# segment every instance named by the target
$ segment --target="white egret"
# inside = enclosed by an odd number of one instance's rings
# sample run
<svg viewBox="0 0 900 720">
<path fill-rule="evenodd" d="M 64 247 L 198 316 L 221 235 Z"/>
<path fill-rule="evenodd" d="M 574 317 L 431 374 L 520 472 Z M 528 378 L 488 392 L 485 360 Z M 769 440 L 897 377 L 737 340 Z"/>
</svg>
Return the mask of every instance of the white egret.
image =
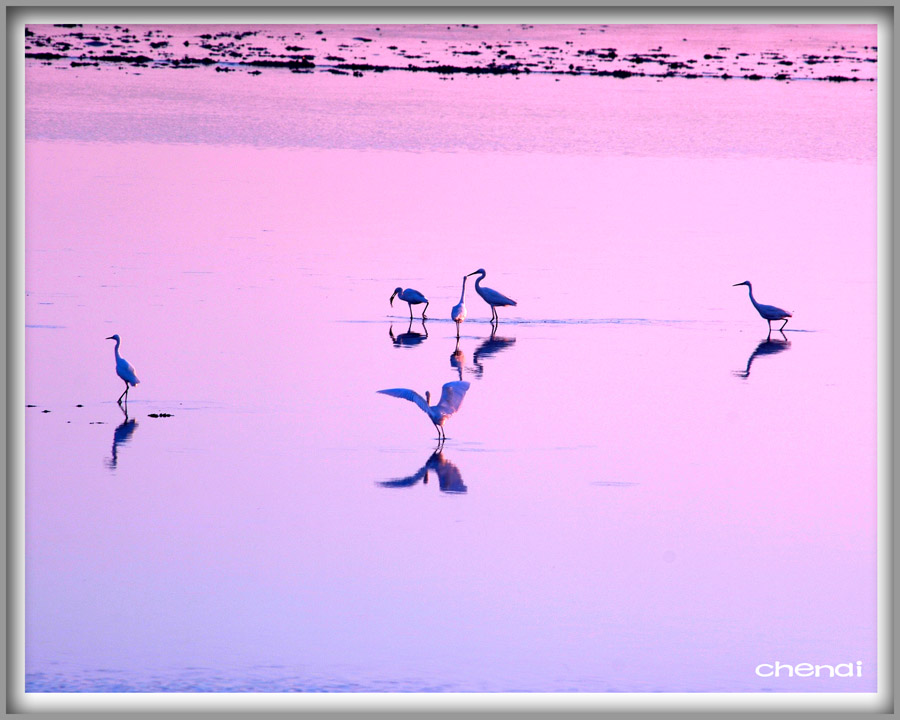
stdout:
<svg viewBox="0 0 900 720">
<path fill-rule="evenodd" d="M 475 287 L 476 291 L 482 298 L 486 302 L 491 306 L 492 314 L 492 322 L 498 322 L 499 319 L 497 314 L 496 307 L 503 306 L 516 306 L 517 302 L 511 299 L 499 292 L 491 288 L 481 286 L 481 282 L 486 275 L 485 269 L 480 269 L 468 274 L 469 276 L 479 274 L 480 276 L 475 283 Z"/>
<path fill-rule="evenodd" d="M 770 332 L 772 328 L 771 323 L 774 320 L 785 320 L 779 330 L 783 330 L 787 323 L 788 319 L 792 317 L 792 313 L 774 306 L 761 304 L 756 301 L 753 295 L 752 286 L 749 281 L 745 281 L 732 285 L 735 286 L 746 285 L 749 290 L 749 295 L 751 302 L 763 319 L 767 320 Z"/>
<path fill-rule="evenodd" d="M 123 398 L 127 404 L 127 394 L 130 386 L 135 386 L 140 382 L 135 373 L 133 366 L 126 360 L 120 356 L 119 352 L 120 338 L 117 333 L 105 339 L 111 339 L 116 341 L 114 352 L 116 360 L 116 373 L 125 383 L 125 389 L 123 393 L 119 398 L 117 402 L 121 405 Z"/>
<path fill-rule="evenodd" d="M 457 333 L 457 339 L 459 339 L 461 323 L 467 318 L 467 311 L 464 300 L 466 287 L 466 281 L 468 276 L 464 276 L 461 295 L 460 302 L 451 309 L 451 319 L 456 323 Z"/>
<path fill-rule="evenodd" d="M 430 406 L 430 392 L 426 391 L 424 398 L 415 391 L 404 388 L 385 389 L 376 392 L 412 401 L 427 414 L 437 429 L 439 439 L 443 440 L 445 436 L 442 426 L 449 417 L 459 410 L 464 397 L 471 384 L 465 381 L 453 381 L 443 384 L 441 398 L 437 405 Z"/>
<path fill-rule="evenodd" d="M 412 305 L 426 303 L 422 313 L 422 318 L 427 319 L 425 313 L 429 304 L 428 299 L 420 292 L 411 288 L 405 288 L 397 287 L 394 291 L 390 298 L 390 303 L 392 307 L 394 297 L 399 297 L 399 299 L 408 303 L 410 312 L 411 320 L 413 316 L 412 309 Z"/>
</svg>

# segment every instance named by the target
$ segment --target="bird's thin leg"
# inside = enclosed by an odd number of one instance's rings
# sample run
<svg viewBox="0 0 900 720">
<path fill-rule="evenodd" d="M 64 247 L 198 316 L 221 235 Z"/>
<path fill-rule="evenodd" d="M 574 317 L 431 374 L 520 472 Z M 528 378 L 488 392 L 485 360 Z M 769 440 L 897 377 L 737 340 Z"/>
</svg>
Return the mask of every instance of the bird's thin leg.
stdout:
<svg viewBox="0 0 900 720">
<path fill-rule="evenodd" d="M 778 330 L 782 332 L 788 321 L 789 320 L 785 319 L 783 324 L 780 329 Z"/>
<path fill-rule="evenodd" d="M 457 341 L 460 339 L 460 323 L 458 322 L 456 323 L 457 331 Z M 457 342 L 457 348 L 458 346 L 458 342 Z"/>
<path fill-rule="evenodd" d="M 413 318 L 412 304 L 410 302 L 408 305 L 410 313 L 410 320 L 414 319 Z"/>
<path fill-rule="evenodd" d="M 121 405 L 123 399 L 127 394 L 128 389 L 128 385 L 126 382 L 125 389 L 123 392 L 119 397 L 117 401 L 117 403 Z"/>
<path fill-rule="evenodd" d="M 426 305 L 422 313 L 422 318 L 423 320 L 426 319 L 426 314 L 427 308 L 430 303 L 426 301 Z"/>
</svg>

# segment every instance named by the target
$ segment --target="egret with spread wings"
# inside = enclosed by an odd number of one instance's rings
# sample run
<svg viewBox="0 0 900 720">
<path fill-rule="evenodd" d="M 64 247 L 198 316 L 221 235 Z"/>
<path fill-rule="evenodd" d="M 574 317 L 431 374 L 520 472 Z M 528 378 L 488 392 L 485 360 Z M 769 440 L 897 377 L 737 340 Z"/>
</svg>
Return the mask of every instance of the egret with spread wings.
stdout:
<svg viewBox="0 0 900 720">
<path fill-rule="evenodd" d="M 411 401 L 426 413 L 438 431 L 438 438 L 442 440 L 446 437 L 443 428 L 444 423 L 448 418 L 459 410 L 465 395 L 470 386 L 470 382 L 462 381 L 452 381 L 443 385 L 440 401 L 434 406 L 430 405 L 430 392 L 426 391 L 424 398 L 413 390 L 402 388 L 384 389 L 376 392 Z"/>
</svg>

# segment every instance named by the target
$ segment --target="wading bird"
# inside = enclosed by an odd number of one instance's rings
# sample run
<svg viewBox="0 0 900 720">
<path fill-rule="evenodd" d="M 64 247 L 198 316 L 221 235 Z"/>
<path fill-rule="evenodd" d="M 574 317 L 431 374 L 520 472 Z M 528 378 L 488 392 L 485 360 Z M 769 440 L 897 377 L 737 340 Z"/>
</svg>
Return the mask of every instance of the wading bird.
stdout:
<svg viewBox="0 0 900 720">
<path fill-rule="evenodd" d="M 479 274 L 480 276 L 475 282 L 475 287 L 476 291 L 482 298 L 486 302 L 491 306 L 492 312 L 492 322 L 498 322 L 499 319 L 497 313 L 496 308 L 502 306 L 517 306 L 516 301 L 512 300 L 501 293 L 491 288 L 481 286 L 481 282 L 486 275 L 485 269 L 480 269 L 468 274 L 469 276 Z"/>
<path fill-rule="evenodd" d="M 451 309 L 451 319 L 456 323 L 457 333 L 457 339 L 459 339 L 461 323 L 467 318 L 467 311 L 464 300 L 466 287 L 466 281 L 468 276 L 464 276 L 461 295 L 460 302 Z"/>
<path fill-rule="evenodd" d="M 745 281 L 732 285 L 735 286 L 746 285 L 749 290 L 749 295 L 751 302 L 763 319 L 767 320 L 770 332 L 772 320 L 785 320 L 779 330 L 783 330 L 787 323 L 788 319 L 792 317 L 792 313 L 774 306 L 761 304 L 756 301 L 753 295 L 752 286 L 749 281 Z"/>
<path fill-rule="evenodd" d="M 392 307 L 394 297 L 399 297 L 399 299 L 408 303 L 410 312 L 411 320 L 413 316 L 412 309 L 412 305 L 426 303 L 422 313 L 422 318 L 427 319 L 425 313 L 429 304 L 428 299 L 421 293 L 411 288 L 405 288 L 397 287 L 394 291 L 390 298 L 390 303 Z"/>
<path fill-rule="evenodd" d="M 121 405 L 123 398 L 127 404 L 127 394 L 130 386 L 134 386 L 140 382 L 135 373 L 134 369 L 130 363 L 119 355 L 120 336 L 116 334 L 105 339 L 111 339 L 116 341 L 114 352 L 116 360 L 116 373 L 125 383 L 125 389 L 123 393 L 119 398 L 117 402 Z"/>
<path fill-rule="evenodd" d="M 376 392 L 412 401 L 427 414 L 438 431 L 438 438 L 441 440 L 445 439 L 443 425 L 448 418 L 459 410 L 464 397 L 471 384 L 465 381 L 453 381 L 443 384 L 441 398 L 437 405 L 430 406 L 430 392 L 426 391 L 424 398 L 413 390 L 403 388 L 385 389 Z"/>
</svg>

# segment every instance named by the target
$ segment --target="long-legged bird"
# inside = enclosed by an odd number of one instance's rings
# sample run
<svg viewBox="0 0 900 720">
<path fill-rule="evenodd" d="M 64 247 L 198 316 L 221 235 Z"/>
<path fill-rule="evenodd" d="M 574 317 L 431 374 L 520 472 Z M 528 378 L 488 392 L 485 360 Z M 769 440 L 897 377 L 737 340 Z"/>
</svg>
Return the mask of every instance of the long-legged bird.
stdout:
<svg viewBox="0 0 900 720">
<path fill-rule="evenodd" d="M 390 298 L 390 303 L 392 307 L 394 297 L 399 297 L 399 299 L 408 303 L 410 312 L 411 320 L 413 316 L 412 309 L 412 305 L 426 303 L 422 313 L 422 318 L 427 319 L 425 313 L 429 304 L 428 299 L 420 292 L 411 288 L 405 288 L 397 287 L 392 294 Z"/>
<path fill-rule="evenodd" d="M 426 413 L 438 431 L 438 438 L 442 440 L 446 437 L 443 428 L 445 421 L 452 415 L 458 411 L 465 395 L 471 384 L 465 381 L 454 381 L 443 384 L 441 398 L 437 405 L 430 406 L 430 392 L 426 391 L 424 398 L 415 391 L 404 388 L 383 389 L 376 392 L 411 401 Z"/>
<path fill-rule="evenodd" d="M 468 274 L 469 276 L 477 274 L 481 276 L 475 281 L 475 287 L 476 291 L 482 298 L 486 302 L 491 306 L 492 314 L 492 322 L 498 322 L 498 317 L 496 308 L 502 306 L 517 306 L 516 302 L 499 292 L 491 288 L 481 286 L 482 281 L 486 275 L 485 269 L 480 269 Z"/>
<path fill-rule="evenodd" d="M 125 383 L 125 390 L 119 398 L 117 402 L 121 404 L 124 397 L 126 404 L 129 386 L 135 386 L 140 382 L 135 373 L 133 366 L 119 354 L 120 338 L 118 334 L 105 338 L 115 340 L 116 373 Z"/>
<path fill-rule="evenodd" d="M 771 323 L 774 320 L 785 320 L 779 330 L 783 330 L 787 323 L 788 319 L 792 317 L 792 313 L 777 307 L 758 303 L 753 296 L 752 286 L 749 281 L 744 281 L 733 285 L 734 286 L 746 285 L 749 290 L 749 297 L 753 305 L 763 319 L 767 320 L 770 332 L 772 328 Z"/>
<path fill-rule="evenodd" d="M 460 302 L 451 309 L 451 319 L 456 323 L 457 335 L 457 339 L 459 339 L 461 323 L 467 318 L 467 311 L 464 298 L 465 298 L 466 282 L 468 276 L 464 276 L 463 279 L 462 290 Z"/>
</svg>

